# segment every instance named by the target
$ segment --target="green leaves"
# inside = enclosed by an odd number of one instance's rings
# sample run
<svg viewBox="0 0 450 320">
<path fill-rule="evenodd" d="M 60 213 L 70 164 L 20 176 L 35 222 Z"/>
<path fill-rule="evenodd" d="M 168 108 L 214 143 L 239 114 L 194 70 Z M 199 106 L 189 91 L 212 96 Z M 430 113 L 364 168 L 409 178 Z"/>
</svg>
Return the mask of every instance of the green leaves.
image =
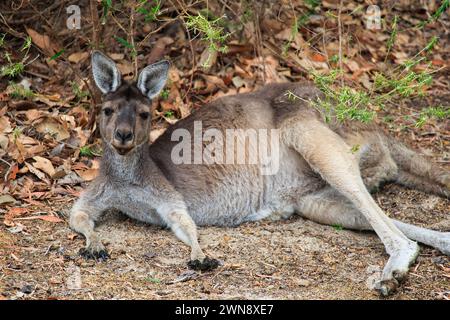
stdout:
<svg viewBox="0 0 450 320">
<path fill-rule="evenodd" d="M 210 49 L 215 51 L 226 52 L 227 47 L 222 45 L 230 34 L 224 33 L 224 29 L 221 25 L 222 17 L 215 19 L 210 21 L 204 16 L 200 13 L 196 16 L 187 15 L 186 27 L 190 30 L 200 33 L 202 36 L 201 40 L 208 42 Z"/>
<path fill-rule="evenodd" d="M 124 46 L 130 49 L 134 49 L 134 48 L 128 41 L 123 38 L 117 36 L 113 36 L 116 41 L 117 41 Z"/>
<path fill-rule="evenodd" d="M 13 78 L 22 73 L 23 72 L 25 67 L 23 63 L 21 62 L 17 62 L 19 63 L 11 63 L 7 65 L 1 67 L 0 72 L 1 76 L 7 76 L 11 78 Z"/>
<path fill-rule="evenodd" d="M 386 60 L 392 48 L 395 43 L 396 37 L 397 39 L 397 35 L 398 29 L 397 31 L 398 16 L 396 15 L 395 14 L 394 19 L 391 28 L 392 30 L 389 38 L 387 42 L 387 47 Z"/>
<path fill-rule="evenodd" d="M 90 157 L 90 158 L 94 157 L 95 153 L 89 146 L 84 146 L 80 148 L 80 150 L 79 155 L 82 156 Z"/>
<path fill-rule="evenodd" d="M 121 37 L 115 36 L 113 36 L 115 40 L 119 42 L 122 45 L 127 48 L 131 50 L 131 55 L 134 59 L 135 56 L 136 58 L 137 52 L 134 46 L 125 39 Z"/>
<path fill-rule="evenodd" d="M 65 51 L 65 49 L 63 49 L 59 51 L 51 57 L 50 56 L 49 61 L 55 60 L 56 59 L 62 55 Z"/>
<path fill-rule="evenodd" d="M 140 0 L 140 2 L 139 7 L 135 10 L 139 13 L 143 14 L 145 22 L 152 22 L 156 20 L 157 20 L 157 16 L 159 15 L 161 7 L 161 0 L 153 0 L 152 3 L 154 3 L 154 5 L 148 5 L 151 1 L 145 0 Z"/>
<path fill-rule="evenodd" d="M 447 105 L 447 107 L 441 106 L 437 106 L 435 107 L 430 107 L 426 108 L 421 112 L 417 121 L 416 122 L 415 126 L 419 128 L 423 127 L 423 126 L 430 118 L 434 118 L 440 120 L 446 120 L 450 118 L 450 109 Z"/>
<path fill-rule="evenodd" d="M 104 24 L 106 23 L 108 13 L 112 7 L 112 0 L 102 0 L 103 14 L 102 13 L 101 23 Z"/>
</svg>

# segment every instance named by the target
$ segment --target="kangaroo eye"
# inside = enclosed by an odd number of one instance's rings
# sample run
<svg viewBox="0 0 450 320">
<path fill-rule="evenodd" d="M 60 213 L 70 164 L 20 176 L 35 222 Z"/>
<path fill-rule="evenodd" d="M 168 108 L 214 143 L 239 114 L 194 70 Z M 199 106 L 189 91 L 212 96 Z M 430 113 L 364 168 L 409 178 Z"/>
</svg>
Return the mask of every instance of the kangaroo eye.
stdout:
<svg viewBox="0 0 450 320">
<path fill-rule="evenodd" d="M 108 116 L 112 115 L 113 111 L 111 108 L 104 108 L 103 111 L 106 116 Z"/>
<path fill-rule="evenodd" d="M 144 120 L 148 119 L 149 115 L 149 113 L 147 112 L 142 112 L 138 115 Z"/>
</svg>

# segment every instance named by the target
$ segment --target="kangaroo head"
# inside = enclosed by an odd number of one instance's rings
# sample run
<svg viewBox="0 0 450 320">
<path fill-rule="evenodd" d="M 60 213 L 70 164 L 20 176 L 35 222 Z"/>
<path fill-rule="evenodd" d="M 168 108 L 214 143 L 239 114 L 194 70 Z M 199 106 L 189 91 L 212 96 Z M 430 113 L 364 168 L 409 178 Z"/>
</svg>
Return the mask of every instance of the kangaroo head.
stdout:
<svg viewBox="0 0 450 320">
<path fill-rule="evenodd" d="M 101 135 L 104 141 L 116 151 L 119 155 L 125 155 L 137 146 L 148 142 L 149 136 L 151 118 L 150 116 L 151 100 L 156 97 L 164 86 L 168 75 L 169 66 L 169 62 L 164 60 L 150 65 L 146 67 L 140 72 L 137 83 L 128 83 L 122 80 L 120 72 L 114 62 L 110 58 L 95 50 L 92 55 L 92 70 L 94 80 L 97 86 L 103 94 L 102 108 L 99 121 L 99 126 Z"/>
</svg>

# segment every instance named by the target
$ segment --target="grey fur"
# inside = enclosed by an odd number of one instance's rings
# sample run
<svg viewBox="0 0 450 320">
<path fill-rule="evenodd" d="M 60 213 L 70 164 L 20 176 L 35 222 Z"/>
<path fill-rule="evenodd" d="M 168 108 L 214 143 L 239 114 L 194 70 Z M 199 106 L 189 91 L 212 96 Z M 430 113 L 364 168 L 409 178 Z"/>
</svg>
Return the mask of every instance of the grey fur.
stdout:
<svg viewBox="0 0 450 320">
<path fill-rule="evenodd" d="M 92 69 L 93 77 L 96 84 L 99 89 L 105 94 L 116 91 L 120 87 L 121 83 L 121 76 L 120 72 L 115 64 L 112 59 L 104 55 L 98 51 L 94 51 L 91 57 Z"/>
<path fill-rule="evenodd" d="M 94 223 L 106 209 L 117 209 L 140 221 L 170 227 L 181 240 L 191 246 L 191 260 L 207 261 L 198 244 L 196 226 L 206 225 L 235 226 L 247 221 L 257 220 L 273 215 L 287 217 L 295 213 L 320 223 L 342 225 L 347 228 L 374 230 L 383 242 L 390 257 L 378 285 L 378 290 L 385 295 L 391 293 L 405 276 L 417 256 L 419 247 L 412 239 L 437 248 L 446 254 L 450 253 L 450 234 L 416 227 L 389 219 L 376 204 L 368 191 L 390 181 L 424 189 L 449 198 L 450 175 L 390 137 L 374 125 L 329 123 L 324 122 L 319 111 L 311 107 L 309 101 L 322 96 L 321 92 L 310 82 L 267 85 L 257 92 L 223 97 L 201 108 L 172 126 L 152 144 L 148 147 L 148 122 L 142 122 L 136 114 L 148 107 L 149 101 L 137 94 L 134 85 L 123 84 L 114 95 L 105 96 L 104 106 L 114 106 L 117 117 L 101 115 L 100 128 L 104 142 L 104 153 L 99 177 L 90 185 L 73 207 L 70 218 L 71 227 L 87 237 L 87 250 L 94 252 L 105 250 L 94 229 Z M 192 133 L 195 121 L 202 121 L 204 129 L 213 128 L 223 131 L 228 128 L 277 128 L 281 131 L 280 170 L 273 176 L 261 176 L 259 164 L 251 165 L 175 165 L 171 160 L 171 151 L 177 142 L 171 141 L 172 131 L 183 128 Z M 128 153 L 120 156 L 113 137 L 123 113 L 135 112 L 131 118 L 135 119 L 133 147 Z M 288 90 L 301 98 L 293 101 L 285 97 Z M 359 144 L 361 149 L 351 153 L 351 146 Z"/>
<path fill-rule="evenodd" d="M 166 82 L 170 65 L 168 61 L 163 60 L 145 67 L 140 73 L 137 83 L 137 87 L 141 90 L 142 94 L 146 96 L 150 99 L 155 98 L 163 88 Z"/>
</svg>

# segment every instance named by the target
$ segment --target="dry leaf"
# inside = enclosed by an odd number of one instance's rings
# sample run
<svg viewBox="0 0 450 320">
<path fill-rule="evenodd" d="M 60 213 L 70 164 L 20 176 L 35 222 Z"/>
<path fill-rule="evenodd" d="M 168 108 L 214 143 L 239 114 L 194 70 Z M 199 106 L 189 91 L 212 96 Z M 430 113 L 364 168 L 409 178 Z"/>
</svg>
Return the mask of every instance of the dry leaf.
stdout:
<svg viewBox="0 0 450 320">
<path fill-rule="evenodd" d="M 311 56 L 311 59 L 316 62 L 326 62 L 327 60 L 325 56 L 321 54 L 317 53 L 313 53 Z"/>
<path fill-rule="evenodd" d="M 132 64 L 130 62 L 124 61 L 122 62 L 117 64 L 117 67 L 123 76 L 126 75 L 130 74 L 134 72 L 134 68 Z"/>
<path fill-rule="evenodd" d="M 124 59 L 125 55 L 122 53 L 110 53 L 109 56 L 112 60 L 117 61 Z"/>
<path fill-rule="evenodd" d="M 53 165 L 50 160 L 47 159 L 39 156 L 34 156 L 33 159 L 37 162 L 33 163 L 33 165 L 34 167 L 41 170 L 45 172 L 48 176 L 53 177 L 55 173 L 55 169 Z"/>
<path fill-rule="evenodd" d="M 49 36 L 40 34 L 34 30 L 30 28 L 26 28 L 27 33 L 28 33 L 31 38 L 33 43 L 41 49 L 42 49 L 47 56 L 52 56 L 57 52 L 59 51 L 58 47 L 54 44 L 50 40 Z"/>
<path fill-rule="evenodd" d="M 5 203 L 15 203 L 16 201 L 13 197 L 7 194 L 5 195 L 1 195 L 0 198 L 0 205 L 4 204 Z"/>
<path fill-rule="evenodd" d="M 59 141 L 64 140 L 70 137 L 70 134 L 67 129 L 66 129 L 59 123 L 55 120 L 51 118 L 46 118 L 45 120 L 40 123 L 36 126 L 36 130 L 41 133 L 45 134 L 49 134 L 55 137 L 55 139 Z"/>
<path fill-rule="evenodd" d="M 34 121 L 40 118 L 43 114 L 43 112 L 39 110 L 35 109 L 30 109 L 25 112 L 25 115 L 28 121 Z"/>
<path fill-rule="evenodd" d="M 22 215 L 23 215 L 28 212 L 28 210 L 27 208 L 19 207 L 14 207 L 10 209 L 9 210 L 5 215 L 4 217 L 5 221 L 8 220 L 13 220 L 13 219 Z"/>
<path fill-rule="evenodd" d="M 6 151 L 8 149 L 9 141 L 8 137 L 6 135 L 0 134 L 0 149 L 2 149 Z"/>
<path fill-rule="evenodd" d="M 30 172 L 31 172 L 44 182 L 49 183 L 49 182 L 46 177 L 44 173 L 38 169 L 36 168 L 32 165 L 26 162 L 25 163 L 26 167 L 28 168 Z"/>
<path fill-rule="evenodd" d="M 57 182 L 58 185 L 73 185 L 78 184 L 83 182 L 83 179 L 76 174 L 75 172 L 71 171 L 61 179 L 60 178 Z"/>
<path fill-rule="evenodd" d="M 70 107 L 70 104 L 64 101 L 62 101 L 60 96 L 58 95 L 49 95 L 37 94 L 33 97 L 33 101 L 37 101 L 42 102 L 51 107 L 57 106 Z"/>
<path fill-rule="evenodd" d="M 58 217 L 50 215 L 40 215 L 42 216 L 37 216 L 37 218 L 42 220 L 44 221 L 57 223 L 59 222 L 63 222 L 63 220 Z"/>
<path fill-rule="evenodd" d="M 349 69 L 352 73 L 353 73 L 359 70 L 360 68 L 360 67 L 356 61 L 352 60 L 349 60 L 345 62 L 345 64 Z"/>
<path fill-rule="evenodd" d="M 0 116 L 0 133 L 8 133 L 12 132 L 12 128 L 8 118 L 6 116 L 2 116 L 1 118 Z"/>
<path fill-rule="evenodd" d="M 89 53 L 87 52 L 78 52 L 71 54 L 68 58 L 69 61 L 75 63 L 77 63 L 84 60 L 89 57 Z"/>
<path fill-rule="evenodd" d="M 78 175 L 85 181 L 93 181 L 98 174 L 99 169 L 88 169 L 86 170 L 75 170 Z"/>
</svg>

